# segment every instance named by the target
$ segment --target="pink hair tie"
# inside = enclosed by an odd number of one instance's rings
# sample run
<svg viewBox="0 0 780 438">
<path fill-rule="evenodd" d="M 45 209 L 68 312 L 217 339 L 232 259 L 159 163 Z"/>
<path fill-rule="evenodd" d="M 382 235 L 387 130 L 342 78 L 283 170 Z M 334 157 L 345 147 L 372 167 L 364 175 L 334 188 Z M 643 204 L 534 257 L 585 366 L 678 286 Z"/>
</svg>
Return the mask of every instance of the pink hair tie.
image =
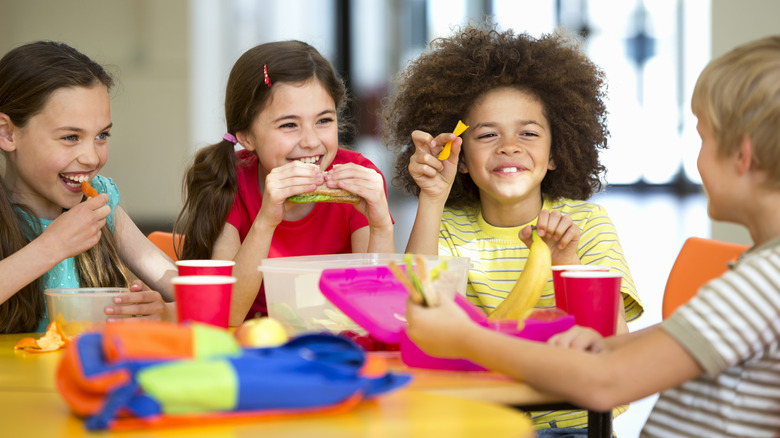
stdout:
<svg viewBox="0 0 780 438">
<path fill-rule="evenodd" d="M 234 144 L 236 144 L 238 143 L 237 139 L 233 135 L 229 133 L 225 133 L 223 137 L 223 139 Z"/>
</svg>

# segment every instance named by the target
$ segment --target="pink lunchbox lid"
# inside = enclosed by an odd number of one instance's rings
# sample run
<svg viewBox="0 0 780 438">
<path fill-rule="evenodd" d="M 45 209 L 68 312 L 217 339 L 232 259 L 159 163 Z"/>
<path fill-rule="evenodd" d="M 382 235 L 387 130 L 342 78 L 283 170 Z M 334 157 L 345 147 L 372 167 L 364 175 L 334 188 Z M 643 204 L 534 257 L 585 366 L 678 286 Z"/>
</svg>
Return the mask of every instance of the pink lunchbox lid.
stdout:
<svg viewBox="0 0 780 438">
<path fill-rule="evenodd" d="M 328 269 L 323 270 L 319 282 L 320 289 L 324 296 L 357 324 L 364 328 L 375 338 L 385 343 L 396 344 L 401 340 L 401 335 L 405 330 L 406 324 L 404 319 L 408 292 L 395 277 L 387 266 L 367 266 L 363 267 Z M 503 324 L 503 332 L 531 340 L 545 341 L 552 335 L 568 329 L 574 324 L 574 316 L 568 315 L 555 321 L 540 321 L 528 319 L 522 331 L 514 332 L 506 329 L 506 323 L 490 323 L 484 312 L 459 293 L 455 293 L 455 302 L 476 322 L 484 326 L 496 327 Z"/>
</svg>

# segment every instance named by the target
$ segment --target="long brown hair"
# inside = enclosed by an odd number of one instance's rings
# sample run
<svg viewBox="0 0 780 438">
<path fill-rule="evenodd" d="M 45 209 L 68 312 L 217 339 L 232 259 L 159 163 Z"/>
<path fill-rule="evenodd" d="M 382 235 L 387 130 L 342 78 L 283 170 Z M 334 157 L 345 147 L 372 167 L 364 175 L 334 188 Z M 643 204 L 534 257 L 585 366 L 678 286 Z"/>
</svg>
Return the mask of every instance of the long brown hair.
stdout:
<svg viewBox="0 0 780 438">
<path fill-rule="evenodd" d="M 225 116 L 228 134 L 250 130 L 253 121 L 269 102 L 273 91 L 273 85 L 280 83 L 301 83 L 314 78 L 325 88 L 336 104 L 340 131 L 351 125 L 343 119 L 348 100 L 345 85 L 335 72 L 331 64 L 311 45 L 298 41 L 282 41 L 258 45 L 244 53 L 235 63 L 228 78 L 225 100 Z M 176 254 L 181 259 L 210 259 L 215 242 L 233 205 L 237 189 L 234 144 L 223 139 L 218 143 L 202 148 L 196 153 L 183 181 L 184 205 L 174 225 L 174 232 L 187 237 L 182 242 L 176 241 Z M 266 82 L 264 71 L 266 71 L 271 85 Z"/>
<path fill-rule="evenodd" d="M 42 111 L 51 95 L 58 89 L 70 87 L 92 87 L 102 84 L 109 90 L 113 85 L 113 78 L 103 67 L 68 45 L 49 41 L 40 41 L 18 47 L 10 51 L 0 61 L 0 113 L 7 115 L 15 126 L 24 128 L 31 118 Z M 80 285 L 84 287 L 128 286 L 127 270 L 121 263 L 110 229 L 106 226 L 102 231 L 102 237 L 97 245 L 75 258 Z M 38 278 L 26 286 L 0 305 L 0 333 L 26 332 L 35 330 L 44 313 L 43 280 Z M 41 229 L 37 224 L 31 225 L 23 218 L 24 214 L 33 216 L 28 207 L 11 202 L 11 189 L 0 179 L 0 259 L 7 257 L 27 245 L 31 237 L 41 234 Z"/>
</svg>

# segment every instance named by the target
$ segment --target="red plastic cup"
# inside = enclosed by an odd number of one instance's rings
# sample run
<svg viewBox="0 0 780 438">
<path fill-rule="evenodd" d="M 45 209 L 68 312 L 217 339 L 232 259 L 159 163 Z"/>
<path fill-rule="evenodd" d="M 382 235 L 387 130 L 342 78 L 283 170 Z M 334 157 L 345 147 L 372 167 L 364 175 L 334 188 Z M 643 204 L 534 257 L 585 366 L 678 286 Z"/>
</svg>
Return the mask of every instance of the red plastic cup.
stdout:
<svg viewBox="0 0 780 438">
<path fill-rule="evenodd" d="M 556 265 L 551 267 L 552 271 L 555 296 L 556 307 L 568 313 L 565 288 L 561 276 L 561 272 L 584 271 L 609 271 L 609 267 L 601 265 L 589 265 Z"/>
<path fill-rule="evenodd" d="M 616 272 L 584 271 L 576 272 L 570 271 L 561 273 L 561 278 L 564 284 L 568 313 L 574 316 L 577 325 L 589 327 L 595 330 L 605 337 L 615 335 L 619 305 L 622 274 Z"/>
<path fill-rule="evenodd" d="M 190 322 L 200 322 L 220 327 L 227 328 L 229 324 L 230 304 L 233 286 L 236 281 L 236 277 L 224 276 L 208 276 L 192 275 L 172 278 L 174 289 L 179 323 Z"/>
<path fill-rule="evenodd" d="M 235 263 L 234 261 L 226 260 L 216 260 L 204 259 L 202 260 L 180 260 L 175 262 L 178 267 L 179 276 L 202 275 L 208 275 L 231 276 L 233 267 Z"/>
</svg>

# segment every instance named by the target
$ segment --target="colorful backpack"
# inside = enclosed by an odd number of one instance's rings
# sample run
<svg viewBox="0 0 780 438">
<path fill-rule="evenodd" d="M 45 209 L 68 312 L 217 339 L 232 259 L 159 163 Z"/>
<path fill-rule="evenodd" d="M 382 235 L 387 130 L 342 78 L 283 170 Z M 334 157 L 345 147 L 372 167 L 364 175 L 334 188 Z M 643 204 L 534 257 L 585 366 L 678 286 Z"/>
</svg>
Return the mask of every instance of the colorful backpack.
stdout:
<svg viewBox="0 0 780 438">
<path fill-rule="evenodd" d="M 399 388 L 410 381 L 410 376 L 384 372 L 374 373 L 366 372 L 366 358 L 362 349 L 350 340 L 327 334 L 302 335 L 279 347 L 242 349 L 228 330 L 201 324 L 186 326 L 162 322 L 108 324 L 102 332 L 81 334 L 67 349 L 57 371 L 58 390 L 75 414 L 83 417 L 89 430 L 114 430 L 164 426 L 202 424 L 206 421 L 234 421 L 240 419 L 272 418 L 326 411 L 343 412 L 365 399 Z"/>
</svg>

